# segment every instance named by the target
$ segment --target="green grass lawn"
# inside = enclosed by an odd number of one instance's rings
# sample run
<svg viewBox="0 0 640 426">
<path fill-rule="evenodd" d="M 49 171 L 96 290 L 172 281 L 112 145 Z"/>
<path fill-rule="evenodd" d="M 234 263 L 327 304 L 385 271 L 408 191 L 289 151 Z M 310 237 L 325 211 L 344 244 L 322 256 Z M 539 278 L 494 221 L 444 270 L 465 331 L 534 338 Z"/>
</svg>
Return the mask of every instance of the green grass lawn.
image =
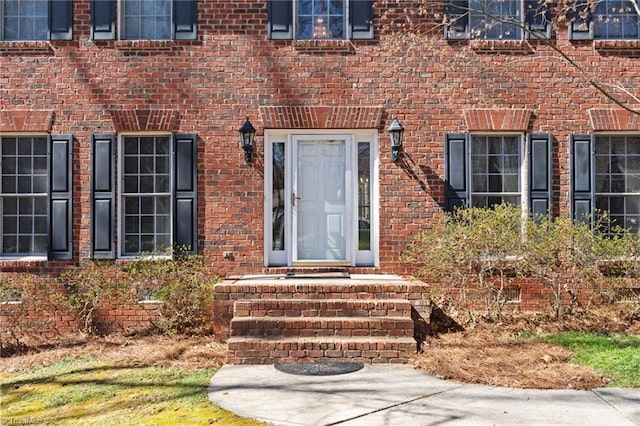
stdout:
<svg viewBox="0 0 640 426">
<path fill-rule="evenodd" d="M 257 425 L 263 424 L 241 418 L 216 406 L 208 400 L 207 387 L 216 369 L 192 371 L 153 366 L 118 365 L 86 357 L 72 360 L 63 360 L 47 367 L 34 369 L 26 373 L 0 375 L 1 392 L 2 423 L 14 424 L 83 425 L 129 424 L 142 425 L 165 425 L 172 424 L 195 425 L 217 424 L 232 425 Z"/>
<path fill-rule="evenodd" d="M 543 337 L 542 340 L 560 345 L 567 348 L 575 354 L 574 363 L 590 367 L 599 373 L 613 380 L 607 386 L 614 387 L 640 387 L 640 336 L 624 335 L 610 335 L 581 332 L 564 332 Z"/>
</svg>

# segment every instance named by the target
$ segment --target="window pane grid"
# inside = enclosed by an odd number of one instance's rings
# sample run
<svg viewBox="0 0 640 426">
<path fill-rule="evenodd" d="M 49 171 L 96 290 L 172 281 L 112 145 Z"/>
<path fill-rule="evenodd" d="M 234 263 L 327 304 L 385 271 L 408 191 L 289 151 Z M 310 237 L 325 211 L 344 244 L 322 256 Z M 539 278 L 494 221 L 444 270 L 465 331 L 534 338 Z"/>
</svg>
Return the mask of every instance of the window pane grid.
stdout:
<svg viewBox="0 0 640 426">
<path fill-rule="evenodd" d="M 297 39 L 345 39 L 345 0 L 301 0 L 297 2 Z"/>
<path fill-rule="evenodd" d="M 47 199 L 47 138 L 21 138 L 0 138 L 2 158 L 0 164 L 0 210 L 2 214 L 2 220 L 0 226 L 2 241 L 2 255 L 45 255 L 47 251 L 48 224 Z"/>
<path fill-rule="evenodd" d="M 473 207 L 488 207 L 505 202 L 519 205 L 521 196 L 520 187 L 520 141 L 518 136 L 472 136 L 471 160 L 472 164 L 471 203 Z"/>
<path fill-rule="evenodd" d="M 520 25 L 523 21 L 522 4 L 522 0 L 471 0 L 469 3 L 469 18 L 470 38 L 475 39 L 500 40 L 513 40 L 522 38 Z"/>
<path fill-rule="evenodd" d="M 611 221 L 611 227 L 618 226 L 637 232 L 640 224 L 640 138 L 636 136 L 597 136 L 595 161 L 596 165 L 596 210 L 601 214 L 606 211 Z"/>
<path fill-rule="evenodd" d="M 0 11 L 3 21 L 3 29 L 2 40 L 46 40 L 48 36 L 48 0 L 3 0 L 3 4 L 0 4 Z"/>
<path fill-rule="evenodd" d="M 172 10 L 172 0 L 128 0 L 120 3 L 124 5 L 123 12 L 124 39 L 133 40 L 166 40 L 171 38 Z"/>
<path fill-rule="evenodd" d="M 171 230 L 170 145 L 170 137 L 145 137 L 125 137 L 123 143 L 123 187 L 122 194 L 123 216 L 123 240 L 122 251 L 124 255 L 135 255 L 143 253 L 158 253 L 170 247 L 172 240 Z"/>
<path fill-rule="evenodd" d="M 639 37 L 640 19 L 640 15 L 632 1 L 606 0 L 596 1 L 596 9 L 593 19 L 593 23 L 594 37 L 598 39 L 636 39 Z"/>
</svg>

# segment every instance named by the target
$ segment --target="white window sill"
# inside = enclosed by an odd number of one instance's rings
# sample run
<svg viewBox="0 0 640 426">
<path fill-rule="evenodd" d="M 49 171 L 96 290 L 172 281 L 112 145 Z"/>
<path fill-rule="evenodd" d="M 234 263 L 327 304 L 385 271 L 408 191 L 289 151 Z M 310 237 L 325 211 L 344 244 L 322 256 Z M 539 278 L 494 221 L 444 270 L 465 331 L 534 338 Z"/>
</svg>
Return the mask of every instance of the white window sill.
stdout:
<svg viewBox="0 0 640 426">
<path fill-rule="evenodd" d="M 164 302 L 160 300 L 140 300 L 139 299 L 138 304 L 143 305 L 160 305 L 164 304 Z"/>
<path fill-rule="evenodd" d="M 38 263 L 47 262 L 48 260 L 47 256 L 32 256 L 26 255 L 28 256 L 6 256 L 0 257 L 0 262 L 4 263 L 5 262 L 10 263 L 8 262 L 25 263 Z"/>
</svg>

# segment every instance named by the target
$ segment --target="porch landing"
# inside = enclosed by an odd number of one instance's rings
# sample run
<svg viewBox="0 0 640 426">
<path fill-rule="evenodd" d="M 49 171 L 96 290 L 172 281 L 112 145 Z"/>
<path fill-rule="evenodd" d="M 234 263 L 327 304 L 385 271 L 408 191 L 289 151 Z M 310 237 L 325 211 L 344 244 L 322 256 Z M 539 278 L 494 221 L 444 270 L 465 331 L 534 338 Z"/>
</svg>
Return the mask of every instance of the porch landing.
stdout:
<svg viewBox="0 0 640 426">
<path fill-rule="evenodd" d="M 215 287 L 214 324 L 217 335 L 228 344 L 227 364 L 265 364 L 299 362 L 327 362 L 354 361 L 366 363 L 406 363 L 410 354 L 415 351 L 414 326 L 411 314 L 412 306 L 423 313 L 427 292 L 424 283 L 404 279 L 395 275 L 368 274 L 350 275 L 345 272 L 333 271 L 328 272 L 294 273 L 275 275 L 246 276 L 226 280 Z"/>
</svg>

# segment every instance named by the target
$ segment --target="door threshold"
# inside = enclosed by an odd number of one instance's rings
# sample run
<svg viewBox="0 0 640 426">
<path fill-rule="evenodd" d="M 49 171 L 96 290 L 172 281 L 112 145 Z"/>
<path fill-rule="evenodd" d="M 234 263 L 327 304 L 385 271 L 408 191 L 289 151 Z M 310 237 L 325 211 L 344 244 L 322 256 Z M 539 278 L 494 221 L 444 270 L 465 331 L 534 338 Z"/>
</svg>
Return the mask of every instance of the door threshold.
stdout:
<svg viewBox="0 0 640 426">
<path fill-rule="evenodd" d="M 285 274 L 284 279 L 294 279 L 299 278 L 307 279 L 311 278 L 320 279 L 326 279 L 330 278 L 335 279 L 347 279 L 352 278 L 348 272 L 302 272 L 290 271 Z"/>
<path fill-rule="evenodd" d="M 312 267 L 316 268 L 331 267 L 351 267 L 352 263 L 349 261 L 293 261 L 291 267 Z"/>
</svg>

